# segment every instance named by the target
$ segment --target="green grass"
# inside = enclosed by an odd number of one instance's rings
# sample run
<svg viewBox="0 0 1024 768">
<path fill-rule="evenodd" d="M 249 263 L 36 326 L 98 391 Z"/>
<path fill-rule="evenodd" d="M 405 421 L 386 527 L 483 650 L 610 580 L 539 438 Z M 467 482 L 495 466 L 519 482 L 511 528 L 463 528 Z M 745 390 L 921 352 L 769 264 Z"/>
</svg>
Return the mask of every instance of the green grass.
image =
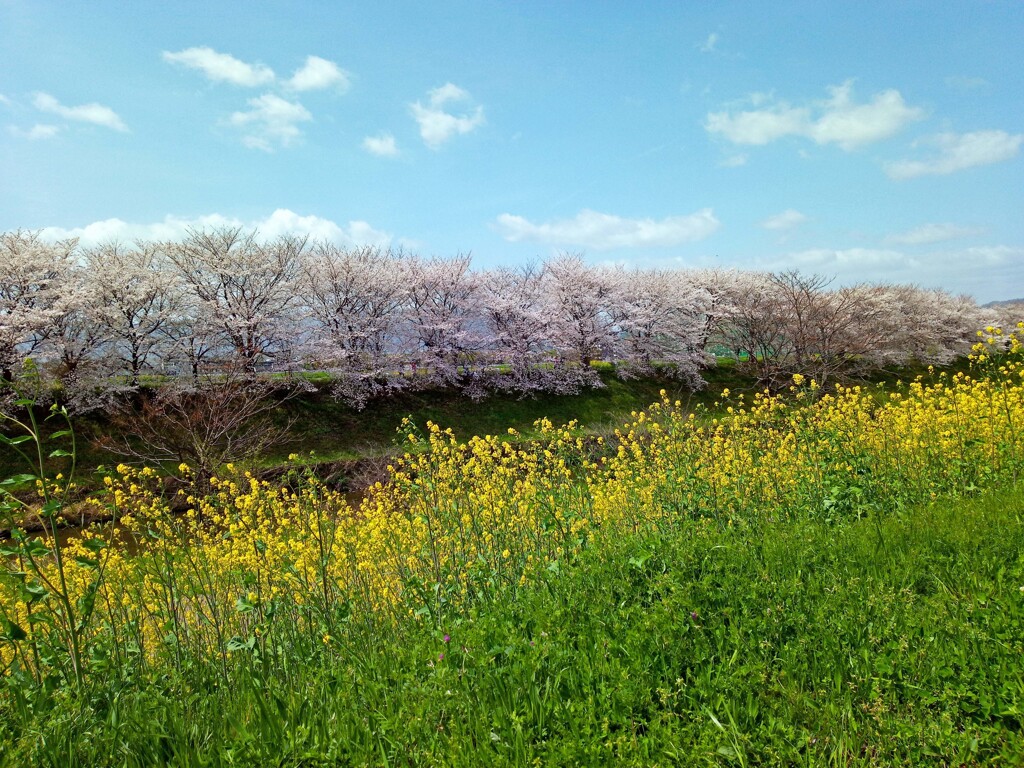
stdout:
<svg viewBox="0 0 1024 768">
<path fill-rule="evenodd" d="M 732 527 L 692 520 L 661 534 L 627 536 L 594 544 L 575 561 L 552 570 L 533 588 L 505 592 L 483 601 L 460 623 L 435 628 L 413 618 L 394 627 L 350 623 L 327 645 L 295 638 L 275 663 L 257 657 L 223 674 L 198 658 L 183 671 L 101 675 L 84 694 L 24 692 L 14 684 L 0 699 L 0 764 L 7 765 L 738 765 L 1024 765 L 1024 504 L 1019 486 L 965 500 L 954 499 L 839 524 L 807 520 Z"/>
</svg>

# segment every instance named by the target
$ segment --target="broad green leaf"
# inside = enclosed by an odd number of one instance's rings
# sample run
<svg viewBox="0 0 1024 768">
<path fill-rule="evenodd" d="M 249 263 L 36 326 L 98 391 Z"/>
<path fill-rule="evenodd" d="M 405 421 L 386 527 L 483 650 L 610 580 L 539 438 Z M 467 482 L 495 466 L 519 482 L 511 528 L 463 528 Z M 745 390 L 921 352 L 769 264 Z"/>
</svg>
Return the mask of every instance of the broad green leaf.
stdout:
<svg viewBox="0 0 1024 768">
<path fill-rule="evenodd" d="M 241 613 L 247 613 L 253 611 L 256 606 L 245 597 L 240 597 L 236 600 L 235 607 L 236 612 Z"/>
<path fill-rule="evenodd" d="M 234 636 L 227 641 L 226 645 L 226 649 L 233 652 L 243 650 L 251 651 L 255 646 L 255 638 L 251 637 L 244 640 L 238 636 Z"/>
<path fill-rule="evenodd" d="M 0 482 L 0 485 L 6 486 L 9 485 L 18 485 L 26 483 L 32 483 L 37 479 L 37 475 L 27 474 L 17 474 L 9 477 Z"/>
<path fill-rule="evenodd" d="M 0 625 L 3 629 L 3 634 L 6 639 L 15 642 L 21 641 L 27 639 L 27 633 L 18 625 L 5 618 L 0 618 Z"/>
</svg>

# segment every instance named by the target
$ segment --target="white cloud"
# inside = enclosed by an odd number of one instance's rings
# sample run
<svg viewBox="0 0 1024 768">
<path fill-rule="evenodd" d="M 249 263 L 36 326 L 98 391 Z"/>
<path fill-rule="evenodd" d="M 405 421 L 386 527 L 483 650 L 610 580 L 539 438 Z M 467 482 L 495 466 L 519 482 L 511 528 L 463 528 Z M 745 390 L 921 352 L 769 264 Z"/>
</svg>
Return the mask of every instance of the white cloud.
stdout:
<svg viewBox="0 0 1024 768">
<path fill-rule="evenodd" d="M 3 94 L 0 94 L 0 104 L 7 106 L 12 106 L 13 102 L 8 97 Z"/>
<path fill-rule="evenodd" d="M 1001 245 L 994 246 L 977 246 L 968 248 L 952 256 L 958 259 L 961 253 L 976 265 L 983 266 L 996 266 L 1014 264 L 1019 270 L 1024 263 L 1024 248 Z"/>
<path fill-rule="evenodd" d="M 716 33 L 710 33 L 704 43 L 700 44 L 699 50 L 704 53 L 708 53 L 713 52 L 720 36 Z"/>
<path fill-rule="evenodd" d="M 807 221 L 808 217 L 804 214 L 793 209 L 788 209 L 780 213 L 769 217 L 761 222 L 761 226 L 766 229 L 779 231 L 791 229 Z"/>
<path fill-rule="evenodd" d="M 744 165 L 748 162 L 748 155 L 744 153 L 732 155 L 726 158 L 719 163 L 720 166 L 730 168 L 740 167 Z"/>
<path fill-rule="evenodd" d="M 446 105 L 472 101 L 470 95 L 463 89 L 449 82 L 428 92 L 428 101 L 425 107 L 419 100 L 410 106 L 413 116 L 418 123 L 421 137 L 428 147 L 435 150 L 454 136 L 469 133 L 484 123 L 483 107 L 478 105 L 460 114 L 454 114 L 443 109 Z"/>
<path fill-rule="evenodd" d="M 92 103 L 71 107 L 65 106 L 50 94 L 40 92 L 35 94 L 33 101 L 35 108 L 41 111 L 57 115 L 67 120 L 89 123 L 127 133 L 128 128 L 117 114 L 110 108 L 96 103 Z"/>
<path fill-rule="evenodd" d="M 319 57 L 310 55 L 300 69 L 296 70 L 292 77 L 286 83 L 287 88 L 297 91 L 323 90 L 330 88 L 334 88 L 341 92 L 347 91 L 351 84 L 351 75 L 333 62 Z"/>
<path fill-rule="evenodd" d="M 89 247 L 113 241 L 130 242 L 138 239 L 149 240 L 181 240 L 190 228 L 242 227 L 248 230 L 256 229 L 264 242 L 282 235 L 310 236 L 315 239 L 327 240 L 346 246 L 371 245 L 386 247 L 392 242 L 390 233 L 376 229 L 364 221 L 349 221 L 346 227 L 327 219 L 313 215 L 303 216 L 288 209 L 277 209 L 269 216 L 259 220 L 245 221 L 215 213 L 192 218 L 169 216 L 158 222 L 148 223 L 129 223 L 117 218 L 94 222 L 83 227 L 73 228 L 48 227 L 41 230 L 41 236 L 51 241 L 77 237 L 82 246 Z"/>
<path fill-rule="evenodd" d="M 388 233 L 374 228 L 367 222 L 359 220 L 349 221 L 347 227 L 341 226 L 330 220 L 312 215 L 302 216 L 288 209 L 277 209 L 267 218 L 249 225 L 258 229 L 263 237 L 270 239 L 283 235 L 308 235 L 314 239 L 330 241 L 345 245 L 373 245 L 385 247 L 391 244 L 392 236 Z"/>
<path fill-rule="evenodd" d="M 362 146 L 366 151 L 378 156 L 387 157 L 395 157 L 399 152 L 394 137 L 389 133 L 384 132 L 376 136 L 368 136 L 363 139 Z"/>
<path fill-rule="evenodd" d="M 829 88 L 829 98 L 804 106 L 796 107 L 765 94 L 754 94 L 749 98 L 754 109 L 743 111 L 722 111 L 708 114 L 705 127 L 709 133 L 721 135 L 733 144 L 764 145 L 787 136 L 798 136 L 810 139 L 819 144 L 835 144 L 847 151 L 893 136 L 910 123 L 924 117 L 923 109 L 908 106 L 899 91 L 892 89 L 875 94 L 869 102 L 857 103 L 852 96 L 852 80 Z"/>
<path fill-rule="evenodd" d="M 31 129 L 25 130 L 12 125 L 9 129 L 10 133 L 16 137 L 23 138 L 30 140 L 43 140 L 55 137 L 59 132 L 59 127 L 47 124 L 36 124 Z"/>
<path fill-rule="evenodd" d="M 976 228 L 963 227 L 950 223 L 928 223 L 904 232 L 890 235 L 885 238 L 885 242 L 894 244 L 911 245 L 931 244 L 979 234 L 983 231 Z"/>
<path fill-rule="evenodd" d="M 856 248 L 844 249 L 816 248 L 788 254 L 776 262 L 779 268 L 798 268 L 802 270 L 814 270 L 826 272 L 842 272 L 857 271 L 867 279 L 881 271 L 909 267 L 915 268 L 920 265 L 915 259 L 898 250 L 884 249 Z"/>
<path fill-rule="evenodd" d="M 286 148 L 302 135 L 298 124 L 312 120 L 312 116 L 308 110 L 298 102 L 292 102 L 271 93 L 267 93 L 247 101 L 251 109 L 232 113 L 228 121 L 233 126 L 243 130 L 242 142 L 245 146 L 271 152 L 276 144 Z"/>
<path fill-rule="evenodd" d="M 1024 134 L 1012 135 L 1000 130 L 986 130 L 961 134 L 942 133 L 914 142 L 914 146 L 926 145 L 937 148 L 937 154 L 927 160 L 901 160 L 885 164 L 885 171 L 893 179 L 908 179 L 926 175 L 944 175 L 978 166 L 996 163 L 1011 159 L 1017 155 L 1024 140 Z"/>
<path fill-rule="evenodd" d="M 1012 297 L 1014 286 L 1024 281 L 1024 248 L 997 244 L 956 249 L 934 249 L 909 253 L 896 249 L 851 248 L 846 249 L 818 248 L 780 255 L 759 261 L 751 265 L 757 268 L 777 270 L 794 269 L 837 277 L 838 284 L 870 282 L 910 283 L 943 288 L 954 293 L 970 292 L 980 301 Z"/>
<path fill-rule="evenodd" d="M 223 82 L 245 87 L 255 87 L 271 83 L 276 79 L 273 70 L 261 64 L 249 64 L 228 54 L 220 53 L 208 47 L 191 47 L 178 52 L 162 51 L 162 57 L 165 61 L 199 71 L 210 80 L 216 82 Z"/>
<path fill-rule="evenodd" d="M 716 231 L 720 224 L 709 207 L 689 215 L 668 217 L 660 220 L 647 219 L 631 219 L 584 209 L 574 218 L 536 224 L 522 217 L 504 213 L 497 218 L 497 228 L 505 239 L 512 242 L 530 241 L 556 245 L 570 245 L 602 250 L 617 248 L 667 247 L 704 239 Z"/>
</svg>

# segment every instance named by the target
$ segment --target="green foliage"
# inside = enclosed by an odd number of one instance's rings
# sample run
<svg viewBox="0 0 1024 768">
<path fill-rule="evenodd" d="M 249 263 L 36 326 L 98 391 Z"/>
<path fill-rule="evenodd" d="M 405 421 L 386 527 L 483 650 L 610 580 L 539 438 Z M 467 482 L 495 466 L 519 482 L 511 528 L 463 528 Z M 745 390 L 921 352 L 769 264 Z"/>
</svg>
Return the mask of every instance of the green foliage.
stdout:
<svg viewBox="0 0 1024 768">
<path fill-rule="evenodd" d="M 888 517 L 836 523 L 812 520 L 729 527 L 694 520 L 664 534 L 623 537 L 596 545 L 531 589 L 504 588 L 476 606 L 469 616 L 441 629 L 413 617 L 394 625 L 357 623 L 341 608 L 331 618 L 337 632 L 320 638 L 281 635 L 265 643 L 253 636 L 228 641 L 235 659 L 226 678 L 216 662 L 194 655 L 175 674 L 163 669 L 108 676 L 80 696 L 7 682 L 0 723 L 3 764 L 86 765 L 237 764 L 340 765 L 921 765 L 1018 764 L 1024 754 L 1024 510 L 1019 487 L 965 501 L 945 501 Z"/>
</svg>

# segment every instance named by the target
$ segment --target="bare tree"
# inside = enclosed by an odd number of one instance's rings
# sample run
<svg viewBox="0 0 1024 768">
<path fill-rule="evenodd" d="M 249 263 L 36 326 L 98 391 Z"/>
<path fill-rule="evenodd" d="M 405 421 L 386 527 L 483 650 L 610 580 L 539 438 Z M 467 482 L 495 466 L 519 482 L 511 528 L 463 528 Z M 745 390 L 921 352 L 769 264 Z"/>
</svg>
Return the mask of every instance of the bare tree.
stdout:
<svg viewBox="0 0 1024 768">
<path fill-rule="evenodd" d="M 830 280 L 821 276 L 788 272 L 770 274 L 748 273 L 739 279 L 733 288 L 725 334 L 730 346 L 747 357 L 743 365 L 754 372 L 762 384 L 775 388 L 787 386 L 795 373 L 812 376 L 823 386 L 838 378 L 848 378 L 868 368 L 878 344 L 877 321 L 880 316 L 880 308 L 861 287 L 828 290 Z"/>
<path fill-rule="evenodd" d="M 283 387 L 236 370 L 225 375 L 209 378 L 196 387 L 184 382 L 169 383 L 154 390 L 142 390 L 121 402 L 111 413 L 111 421 L 119 438 L 105 437 L 103 447 L 148 464 L 186 464 L 191 467 L 200 481 L 207 481 L 223 464 L 255 458 L 272 446 L 284 443 L 291 422 L 279 412 L 281 404 L 297 393 L 294 387 Z"/>
</svg>

